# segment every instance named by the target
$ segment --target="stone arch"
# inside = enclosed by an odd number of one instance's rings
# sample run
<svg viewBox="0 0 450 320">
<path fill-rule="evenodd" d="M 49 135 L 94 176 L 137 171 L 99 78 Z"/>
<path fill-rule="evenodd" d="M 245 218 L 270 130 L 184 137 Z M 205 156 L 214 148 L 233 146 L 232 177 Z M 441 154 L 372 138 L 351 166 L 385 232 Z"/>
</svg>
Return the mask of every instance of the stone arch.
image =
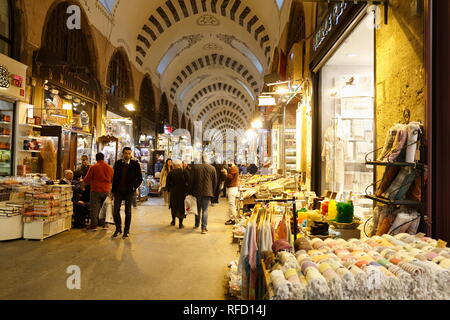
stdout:
<svg viewBox="0 0 450 320">
<path fill-rule="evenodd" d="M 146 75 L 142 81 L 141 85 L 140 92 L 139 102 L 141 110 L 141 114 L 145 114 L 150 120 L 155 121 L 156 119 L 155 97 L 154 95 L 153 86 L 149 75 Z"/>
<path fill-rule="evenodd" d="M 183 112 L 181 123 L 181 128 L 184 129 L 189 129 L 187 128 L 186 117 L 184 113 Z"/>
<path fill-rule="evenodd" d="M 161 100 L 159 111 L 159 121 L 163 123 L 169 123 L 169 106 L 167 97 L 165 93 L 163 93 Z"/>
<path fill-rule="evenodd" d="M 98 56 L 89 21 L 81 5 L 76 1 L 55 1 L 50 7 L 47 13 L 44 25 L 41 42 L 41 48 L 39 51 L 37 59 L 44 58 L 45 60 L 40 62 L 46 63 L 49 62 L 55 65 L 68 65 L 73 68 L 81 70 L 87 74 L 91 74 L 97 80 L 99 72 L 97 61 Z M 81 19 L 81 30 L 69 30 L 66 25 L 67 21 L 67 8 L 71 5 L 76 5 L 80 7 L 82 16 Z M 49 58 L 51 61 L 44 61 Z"/>
<path fill-rule="evenodd" d="M 292 5 L 290 15 L 290 20 L 288 32 L 286 52 L 288 54 L 291 50 L 292 47 L 295 43 L 305 39 L 306 36 L 305 31 L 306 27 L 305 22 L 305 16 L 303 4 L 295 1 Z"/>
<path fill-rule="evenodd" d="M 125 99 L 129 99 L 133 98 L 134 94 L 134 88 L 132 76 L 130 63 L 126 53 L 123 48 L 118 48 L 114 53 L 111 58 L 108 66 L 107 75 L 107 92 L 111 95 L 115 97 Z"/>
<path fill-rule="evenodd" d="M 179 117 L 178 107 L 175 105 L 172 111 L 172 123 L 171 121 L 172 126 L 176 128 L 180 128 Z"/>
<path fill-rule="evenodd" d="M 241 0 L 236 0 L 233 2 L 229 0 L 223 0 L 219 8 L 218 4 L 218 0 L 190 0 L 187 5 L 185 0 L 177 0 L 179 7 L 176 5 L 174 0 L 169 0 L 165 2 L 166 6 L 162 5 L 157 8 L 149 17 L 147 23 L 143 26 L 141 31 L 137 38 L 138 42 L 136 49 L 136 61 L 139 65 L 143 66 L 143 60 L 147 55 L 151 47 L 163 33 L 184 19 L 198 15 L 200 19 L 202 14 L 213 14 L 208 19 L 213 21 L 217 20 L 213 15 L 220 15 L 229 19 L 237 23 L 247 32 L 254 37 L 255 40 L 264 51 L 266 58 L 270 52 L 270 38 L 267 32 L 267 28 L 261 22 L 260 18 L 247 6 L 243 4 Z M 202 24 L 199 19 L 197 23 Z"/>
</svg>

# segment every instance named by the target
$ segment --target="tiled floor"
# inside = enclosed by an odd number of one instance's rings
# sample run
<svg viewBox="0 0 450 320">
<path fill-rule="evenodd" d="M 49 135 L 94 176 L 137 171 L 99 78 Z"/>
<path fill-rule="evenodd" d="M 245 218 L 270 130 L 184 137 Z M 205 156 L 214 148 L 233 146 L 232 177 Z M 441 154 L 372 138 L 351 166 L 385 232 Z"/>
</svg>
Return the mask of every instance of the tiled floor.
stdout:
<svg viewBox="0 0 450 320">
<path fill-rule="evenodd" d="M 193 230 L 194 217 L 190 215 L 185 223 L 187 228 L 180 230 L 176 227 L 169 226 L 170 220 L 169 210 L 163 206 L 161 200 L 154 198 L 134 209 L 130 240 L 117 239 L 112 241 L 113 226 L 107 231 L 98 231 L 94 233 L 87 233 L 81 230 L 72 230 L 47 239 L 42 242 L 21 240 L 0 243 L 0 299 L 150 299 L 154 300 L 169 299 L 181 300 L 186 299 L 225 299 L 227 264 L 237 256 L 237 246 L 232 243 L 231 227 L 224 225 L 227 214 L 225 200 L 219 205 L 210 208 L 209 216 L 208 235 L 202 235 L 199 230 Z M 81 290 L 71 290 L 67 289 L 67 280 L 70 275 L 66 271 L 70 265 L 79 266 L 81 271 Z"/>
</svg>

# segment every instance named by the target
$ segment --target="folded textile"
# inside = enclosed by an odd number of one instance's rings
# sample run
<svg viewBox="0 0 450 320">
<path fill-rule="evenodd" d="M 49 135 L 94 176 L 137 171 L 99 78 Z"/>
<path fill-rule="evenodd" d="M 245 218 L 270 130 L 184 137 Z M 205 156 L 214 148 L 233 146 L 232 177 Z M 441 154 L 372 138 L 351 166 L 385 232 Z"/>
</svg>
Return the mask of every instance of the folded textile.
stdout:
<svg viewBox="0 0 450 320">
<path fill-rule="evenodd" d="M 403 161 L 406 151 L 405 147 L 408 137 L 408 133 L 407 126 L 405 125 L 401 125 L 398 130 L 391 150 L 388 155 L 387 160 L 390 162 L 399 161 Z"/>
<path fill-rule="evenodd" d="M 390 128 L 386 136 L 385 142 L 382 150 L 377 160 L 382 161 L 386 160 L 387 156 L 389 155 L 392 150 L 393 145 L 398 131 L 403 126 L 400 124 L 396 124 Z"/>
<path fill-rule="evenodd" d="M 379 183 L 375 193 L 376 196 L 381 197 L 391 185 L 394 180 L 397 176 L 400 171 L 400 167 L 391 166 L 387 166 L 385 169 L 381 182 Z"/>
<path fill-rule="evenodd" d="M 394 200 L 404 200 L 406 195 L 408 191 L 411 187 L 415 181 L 417 176 L 417 171 L 415 170 L 411 170 L 411 172 L 407 175 L 402 183 L 402 185 L 398 191 L 398 192 L 396 195 Z"/>
<path fill-rule="evenodd" d="M 388 189 L 384 192 L 383 197 L 393 200 L 395 199 L 401 187 L 403 186 L 404 182 L 407 178 L 413 171 L 414 170 L 410 167 L 402 167 L 396 177 L 391 184 Z"/>
<path fill-rule="evenodd" d="M 418 145 L 418 140 L 419 134 L 421 131 L 421 124 L 418 122 L 412 122 L 407 125 L 408 134 L 407 147 L 406 151 L 405 162 L 414 162 L 416 158 L 416 152 Z"/>
</svg>

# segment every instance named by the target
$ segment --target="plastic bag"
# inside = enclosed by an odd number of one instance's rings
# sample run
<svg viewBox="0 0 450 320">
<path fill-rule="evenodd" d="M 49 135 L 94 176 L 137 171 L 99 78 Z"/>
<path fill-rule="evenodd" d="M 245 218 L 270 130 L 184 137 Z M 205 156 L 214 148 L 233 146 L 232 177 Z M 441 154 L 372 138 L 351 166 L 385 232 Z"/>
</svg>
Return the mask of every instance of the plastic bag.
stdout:
<svg viewBox="0 0 450 320">
<path fill-rule="evenodd" d="M 194 197 L 190 195 L 188 195 L 185 199 L 185 213 L 186 215 L 190 214 L 194 214 L 196 215 L 198 214 L 197 207 L 197 199 Z"/>
<path fill-rule="evenodd" d="M 113 220 L 112 218 L 113 216 L 113 209 L 112 202 L 110 197 L 107 197 L 103 203 L 102 207 L 99 214 L 99 219 L 107 221 L 107 222 Z"/>
</svg>

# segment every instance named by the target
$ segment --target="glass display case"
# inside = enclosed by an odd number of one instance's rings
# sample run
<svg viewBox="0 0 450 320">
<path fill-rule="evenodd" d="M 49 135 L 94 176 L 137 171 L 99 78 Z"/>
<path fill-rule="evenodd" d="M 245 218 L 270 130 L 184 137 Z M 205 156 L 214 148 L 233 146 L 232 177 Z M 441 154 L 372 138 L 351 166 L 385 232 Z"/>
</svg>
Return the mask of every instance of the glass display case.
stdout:
<svg viewBox="0 0 450 320">
<path fill-rule="evenodd" d="M 280 169 L 280 164 L 279 157 L 280 159 L 279 140 L 279 130 L 277 126 L 272 127 L 272 138 L 271 140 L 272 144 L 271 148 L 272 154 L 272 165 L 271 167 L 272 173 L 277 173 L 278 169 Z"/>
<path fill-rule="evenodd" d="M 288 126 L 285 130 L 285 154 L 286 168 L 286 172 L 295 171 L 296 171 L 297 167 L 297 160 L 296 153 L 297 155 L 296 134 L 296 128 L 288 128 Z"/>
<path fill-rule="evenodd" d="M 12 173 L 12 154 L 11 150 L 12 143 L 13 120 L 14 106 L 12 103 L 0 100 L 0 176 L 10 176 Z"/>
<path fill-rule="evenodd" d="M 44 108 L 42 111 L 42 125 L 59 126 L 63 126 L 65 129 L 73 131 L 91 133 L 92 131 L 92 123 L 94 106 L 93 103 L 88 101 L 52 84 L 47 84 L 44 88 Z"/>
<path fill-rule="evenodd" d="M 118 138 L 111 136 L 101 136 L 103 137 L 99 137 L 97 142 L 98 146 L 98 152 L 100 152 L 104 154 L 105 158 L 105 162 L 109 164 L 110 166 L 114 166 L 114 165 L 118 158 L 118 154 L 119 142 Z"/>
<path fill-rule="evenodd" d="M 107 110 L 106 129 L 106 135 L 109 136 L 116 137 L 118 145 L 117 146 L 117 158 L 121 158 L 121 154 L 124 147 L 129 147 L 133 149 L 134 145 L 134 141 L 133 137 L 134 131 L 133 126 L 133 122 L 131 118 L 125 118 L 111 112 Z"/>
<path fill-rule="evenodd" d="M 91 134 L 79 133 L 77 135 L 77 152 L 76 165 L 77 167 L 81 166 L 82 162 L 81 159 L 83 155 L 87 155 L 89 157 L 89 161 L 92 162 L 95 160 L 92 156 L 93 150 L 93 137 Z"/>
<path fill-rule="evenodd" d="M 28 174 L 43 173 L 43 167 L 42 158 L 40 154 L 43 147 L 47 145 L 41 136 L 41 127 L 36 125 L 23 124 L 19 124 L 16 139 L 17 142 L 16 149 L 17 164 L 16 171 L 17 176 L 25 176 Z M 53 175 L 56 176 L 56 171 Z M 48 147 L 45 151 L 49 150 Z M 56 163 L 55 168 L 56 170 Z"/>
<path fill-rule="evenodd" d="M 157 149 L 160 151 L 164 151 L 166 158 L 171 158 L 172 156 L 172 142 L 171 135 L 169 134 L 160 134 L 158 137 L 157 145 Z"/>
</svg>

